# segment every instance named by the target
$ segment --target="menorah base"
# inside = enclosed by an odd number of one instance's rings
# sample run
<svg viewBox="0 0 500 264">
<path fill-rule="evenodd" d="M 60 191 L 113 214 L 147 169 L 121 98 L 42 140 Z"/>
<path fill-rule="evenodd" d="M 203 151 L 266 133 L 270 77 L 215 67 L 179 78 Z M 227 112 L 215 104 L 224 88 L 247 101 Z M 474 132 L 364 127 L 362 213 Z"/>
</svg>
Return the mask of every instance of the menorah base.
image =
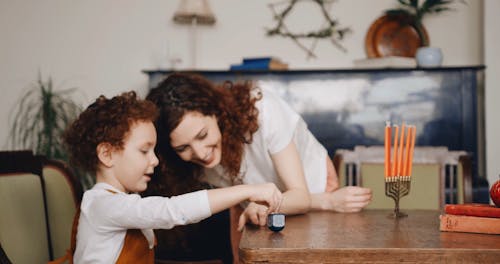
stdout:
<svg viewBox="0 0 500 264">
<path fill-rule="evenodd" d="M 404 213 L 399 211 L 399 205 L 400 199 L 404 196 L 408 195 L 410 188 L 411 178 L 407 176 L 398 176 L 386 178 L 385 189 L 386 196 L 387 196 L 393 199 L 395 203 L 395 208 L 393 213 L 388 217 L 395 218 L 400 218 L 408 216 L 408 215 Z"/>
<path fill-rule="evenodd" d="M 406 217 L 409 215 L 400 211 L 394 211 L 394 212 L 388 215 L 388 217 L 394 219 Z"/>
</svg>

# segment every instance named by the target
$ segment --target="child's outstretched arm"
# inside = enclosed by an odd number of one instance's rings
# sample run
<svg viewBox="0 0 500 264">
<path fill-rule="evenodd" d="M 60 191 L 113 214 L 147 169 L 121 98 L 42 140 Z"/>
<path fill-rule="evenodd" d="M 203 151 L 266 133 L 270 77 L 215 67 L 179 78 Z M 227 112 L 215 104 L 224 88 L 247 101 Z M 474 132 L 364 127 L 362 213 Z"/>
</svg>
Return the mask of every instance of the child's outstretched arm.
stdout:
<svg viewBox="0 0 500 264">
<path fill-rule="evenodd" d="M 208 190 L 208 196 L 211 212 L 214 214 L 238 204 L 243 201 L 247 200 L 254 202 L 265 204 L 268 206 L 268 213 L 279 210 L 282 199 L 282 194 L 276 186 L 272 183 L 264 183 L 266 184 L 244 185 L 240 185 L 229 187 Z"/>
</svg>

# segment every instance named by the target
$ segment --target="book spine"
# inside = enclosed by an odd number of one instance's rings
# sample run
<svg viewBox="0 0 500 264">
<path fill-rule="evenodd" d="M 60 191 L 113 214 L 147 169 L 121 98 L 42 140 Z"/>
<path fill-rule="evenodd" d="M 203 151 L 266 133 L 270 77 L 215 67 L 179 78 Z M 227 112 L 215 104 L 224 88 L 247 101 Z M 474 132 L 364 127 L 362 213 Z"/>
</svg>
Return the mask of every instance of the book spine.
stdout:
<svg viewBox="0 0 500 264">
<path fill-rule="evenodd" d="M 283 63 L 275 61 L 270 61 L 269 65 L 269 69 L 274 70 L 287 70 L 288 68 L 288 64 Z"/>
<path fill-rule="evenodd" d="M 440 231 L 457 232 L 479 233 L 488 234 L 500 234 L 500 219 L 496 218 L 479 217 L 473 216 L 451 215 L 446 214 L 444 215 L 440 215 Z"/>
<path fill-rule="evenodd" d="M 274 59 L 271 57 L 258 57 L 254 58 L 243 58 L 243 64 L 254 63 L 268 63 L 276 59 Z"/>
<path fill-rule="evenodd" d="M 474 216 L 487 217 L 500 218 L 500 208 L 496 208 L 496 207 L 485 204 L 446 204 L 445 207 L 445 214 L 459 215 Z"/>
<path fill-rule="evenodd" d="M 267 70 L 269 69 L 269 65 L 267 64 L 263 64 L 253 63 L 251 64 L 247 64 L 231 65 L 230 70 Z"/>
</svg>

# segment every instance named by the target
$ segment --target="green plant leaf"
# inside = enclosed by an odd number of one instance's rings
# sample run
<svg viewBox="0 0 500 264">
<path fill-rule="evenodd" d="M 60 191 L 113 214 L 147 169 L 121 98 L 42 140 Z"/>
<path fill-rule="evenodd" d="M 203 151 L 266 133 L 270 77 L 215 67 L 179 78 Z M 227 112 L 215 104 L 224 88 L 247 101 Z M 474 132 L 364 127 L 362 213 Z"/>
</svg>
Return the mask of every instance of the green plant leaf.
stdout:
<svg viewBox="0 0 500 264">
<path fill-rule="evenodd" d="M 411 17 L 412 15 L 413 17 L 413 13 L 412 13 L 406 9 L 399 8 L 397 9 L 390 9 L 385 11 L 386 14 L 390 16 L 400 16 L 402 15 Z"/>
<path fill-rule="evenodd" d="M 38 78 L 33 86 L 26 92 L 21 97 L 12 113 L 13 119 L 12 125 L 10 131 L 10 137 L 11 145 L 15 148 L 29 148 L 39 155 L 43 155 L 50 159 L 61 159 L 67 162 L 67 155 L 62 144 L 62 137 L 66 128 L 78 115 L 81 111 L 82 107 L 75 103 L 71 97 L 77 89 L 73 87 L 61 90 L 55 90 L 53 84 L 52 77 L 44 80 L 39 72 Z"/>
<path fill-rule="evenodd" d="M 442 13 L 442 12 L 454 10 L 454 9 L 448 6 L 452 4 L 457 1 L 456 0 L 424 0 L 421 5 L 419 0 L 397 0 L 402 7 L 394 9 L 390 9 L 386 11 L 386 14 L 394 14 L 398 12 L 401 14 L 404 12 L 413 15 L 418 23 L 421 23 L 421 21 L 426 14 L 438 13 Z M 464 4 L 468 4 L 463 0 L 458 0 L 458 1 Z"/>
<path fill-rule="evenodd" d="M 398 0 L 398 2 L 402 5 L 407 6 L 411 6 L 410 0 Z"/>
</svg>

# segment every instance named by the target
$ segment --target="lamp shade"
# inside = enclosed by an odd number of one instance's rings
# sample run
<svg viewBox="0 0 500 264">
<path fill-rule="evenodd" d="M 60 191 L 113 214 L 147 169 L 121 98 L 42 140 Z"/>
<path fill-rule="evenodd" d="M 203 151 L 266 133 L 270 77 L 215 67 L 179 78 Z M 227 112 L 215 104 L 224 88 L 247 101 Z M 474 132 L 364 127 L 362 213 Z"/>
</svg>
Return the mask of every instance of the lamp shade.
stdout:
<svg viewBox="0 0 500 264">
<path fill-rule="evenodd" d="M 181 0 L 178 8 L 174 15 L 173 19 L 175 23 L 184 24 L 191 24 L 195 19 L 197 24 L 201 24 L 210 25 L 214 24 L 216 20 L 207 0 Z"/>
</svg>

